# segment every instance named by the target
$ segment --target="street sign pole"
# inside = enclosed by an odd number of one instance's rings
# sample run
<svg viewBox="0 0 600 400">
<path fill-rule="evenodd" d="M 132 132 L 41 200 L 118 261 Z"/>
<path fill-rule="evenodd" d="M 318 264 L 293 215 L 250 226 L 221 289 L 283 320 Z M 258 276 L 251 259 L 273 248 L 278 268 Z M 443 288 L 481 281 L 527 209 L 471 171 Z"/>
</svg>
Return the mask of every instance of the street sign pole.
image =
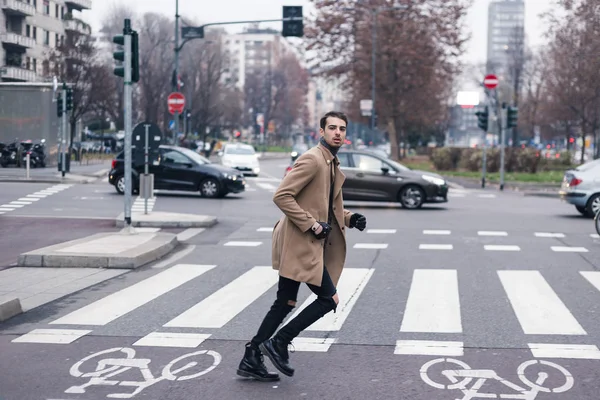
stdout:
<svg viewBox="0 0 600 400">
<path fill-rule="evenodd" d="M 147 186 L 149 169 L 148 163 L 149 161 L 149 131 L 150 125 L 148 124 L 144 124 L 145 132 L 145 136 L 144 159 L 144 172 L 145 178 L 144 180 Z M 144 214 L 147 215 L 148 213 L 148 199 L 149 195 L 148 190 L 145 190 L 144 195 Z"/>
<path fill-rule="evenodd" d="M 179 0 L 176 0 L 175 30 L 175 86 L 174 90 L 179 91 L 179 50 L 180 52 L 179 45 Z M 173 141 L 171 144 L 175 145 L 177 136 L 179 132 L 179 113 L 175 112 L 174 116 L 175 126 L 175 130 L 173 134 Z"/>
<path fill-rule="evenodd" d="M 67 129 L 66 106 L 66 92 L 67 90 L 66 83 L 63 82 L 62 95 L 62 135 L 61 158 L 61 167 L 62 177 L 65 177 L 66 169 L 66 157 Z"/>
<path fill-rule="evenodd" d="M 506 123 L 504 122 L 506 119 L 506 103 L 503 103 L 501 113 L 501 143 L 500 166 L 500 190 L 503 191 L 504 187 L 505 160 L 505 141 Z"/>
<path fill-rule="evenodd" d="M 132 128 L 132 98 L 131 53 L 131 30 L 130 19 L 125 19 L 124 36 L 125 47 L 124 66 L 125 70 L 124 83 L 124 101 L 125 105 L 124 116 L 124 126 L 125 130 L 124 147 L 125 177 L 125 200 L 124 221 L 126 225 L 131 228 L 131 214 L 132 192 Z"/>
<path fill-rule="evenodd" d="M 481 187 L 485 189 L 486 173 L 486 168 L 487 162 L 486 158 L 487 138 L 487 131 L 483 131 L 483 145 L 482 166 L 482 178 Z M 488 115 L 488 128 L 489 126 L 489 113 Z"/>
</svg>

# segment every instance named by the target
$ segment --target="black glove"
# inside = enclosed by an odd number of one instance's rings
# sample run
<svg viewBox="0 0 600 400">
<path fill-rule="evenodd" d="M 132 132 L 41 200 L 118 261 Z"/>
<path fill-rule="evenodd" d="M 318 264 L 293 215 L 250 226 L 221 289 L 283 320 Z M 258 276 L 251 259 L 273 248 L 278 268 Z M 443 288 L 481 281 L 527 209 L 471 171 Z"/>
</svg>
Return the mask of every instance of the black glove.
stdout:
<svg viewBox="0 0 600 400">
<path fill-rule="evenodd" d="M 361 214 L 357 213 L 355 213 L 351 216 L 350 221 L 350 228 L 355 228 L 355 227 L 361 231 L 363 231 L 366 227 L 366 217 Z"/>
<path fill-rule="evenodd" d="M 318 235 L 315 231 L 315 227 L 311 228 L 312 233 L 314 234 L 317 239 L 323 239 L 327 237 L 331 230 L 331 226 L 328 224 L 324 222 L 316 221 L 322 226 L 322 230 Z"/>
</svg>

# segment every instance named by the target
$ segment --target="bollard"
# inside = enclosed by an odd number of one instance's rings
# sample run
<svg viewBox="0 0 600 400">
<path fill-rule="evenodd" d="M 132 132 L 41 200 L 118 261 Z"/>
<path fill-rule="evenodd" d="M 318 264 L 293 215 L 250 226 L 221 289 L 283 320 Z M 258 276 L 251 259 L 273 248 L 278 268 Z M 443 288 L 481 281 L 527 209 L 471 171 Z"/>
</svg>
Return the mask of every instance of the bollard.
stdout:
<svg viewBox="0 0 600 400">
<path fill-rule="evenodd" d="M 27 153 L 26 158 L 26 179 L 30 180 L 30 155 L 31 154 Z"/>
</svg>

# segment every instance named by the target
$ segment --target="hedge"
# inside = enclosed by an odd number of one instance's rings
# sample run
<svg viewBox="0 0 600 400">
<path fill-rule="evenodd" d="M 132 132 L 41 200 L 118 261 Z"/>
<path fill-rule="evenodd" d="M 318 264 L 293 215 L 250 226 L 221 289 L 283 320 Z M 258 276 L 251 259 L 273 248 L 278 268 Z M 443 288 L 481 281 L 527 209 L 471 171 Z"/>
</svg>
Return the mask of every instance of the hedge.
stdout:
<svg viewBox="0 0 600 400">
<path fill-rule="evenodd" d="M 505 172 L 516 172 L 535 173 L 539 171 L 562 170 L 572 165 L 572 154 L 567 151 L 558 153 L 559 157 L 546 158 L 541 156 L 540 150 L 528 148 L 517 148 L 507 147 L 505 150 Z M 471 148 L 444 147 L 436 148 L 431 154 L 430 158 L 437 171 L 451 171 L 462 170 L 475 172 L 481 170 L 483 153 L 481 148 Z M 486 151 L 486 170 L 491 173 L 499 171 L 500 165 L 500 148 L 488 148 Z"/>
</svg>

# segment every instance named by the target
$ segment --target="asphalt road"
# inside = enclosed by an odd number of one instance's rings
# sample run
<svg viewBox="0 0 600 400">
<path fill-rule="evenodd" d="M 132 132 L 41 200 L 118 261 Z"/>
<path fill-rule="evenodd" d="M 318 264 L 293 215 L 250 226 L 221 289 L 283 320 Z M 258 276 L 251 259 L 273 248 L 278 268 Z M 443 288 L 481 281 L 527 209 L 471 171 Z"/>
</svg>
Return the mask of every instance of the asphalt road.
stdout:
<svg viewBox="0 0 600 400">
<path fill-rule="evenodd" d="M 3 400 L 132 398 L 137 399 L 186 400 L 194 398 L 223 399 L 294 399 L 298 398 L 446 400 L 480 398 L 516 398 L 585 400 L 597 398 L 599 370 L 600 257 L 592 220 L 582 218 L 573 207 L 551 198 L 524 197 L 516 193 L 474 190 L 451 190 L 450 202 L 409 212 L 391 204 L 345 203 L 347 208 L 367 215 L 368 231 L 349 230 L 346 269 L 338 288 L 342 303 L 337 310 L 302 333 L 294 343 L 290 361 L 296 369 L 295 377 L 267 384 L 242 380 L 234 375 L 246 341 L 252 337 L 275 296 L 277 273 L 270 268 L 270 229 L 281 215 L 270 199 L 285 166 L 285 160 L 271 160 L 261 164 L 269 176 L 249 180 L 250 191 L 220 200 L 206 200 L 193 195 L 159 194 L 153 209 L 219 215 L 220 224 L 187 240 L 186 247 L 177 260 L 139 269 L 27 312 L 0 325 L 0 396 Z M 0 216 L 0 228 L 9 220 L 30 221 L 32 215 L 52 215 L 54 221 L 92 221 L 81 217 L 114 218 L 122 209 L 122 198 L 102 179 L 95 184 L 74 185 L 34 203 Z M 0 186 L 2 202 L 41 190 L 29 184 Z M 298 304 L 310 301 L 308 288 L 301 287 Z"/>
</svg>

